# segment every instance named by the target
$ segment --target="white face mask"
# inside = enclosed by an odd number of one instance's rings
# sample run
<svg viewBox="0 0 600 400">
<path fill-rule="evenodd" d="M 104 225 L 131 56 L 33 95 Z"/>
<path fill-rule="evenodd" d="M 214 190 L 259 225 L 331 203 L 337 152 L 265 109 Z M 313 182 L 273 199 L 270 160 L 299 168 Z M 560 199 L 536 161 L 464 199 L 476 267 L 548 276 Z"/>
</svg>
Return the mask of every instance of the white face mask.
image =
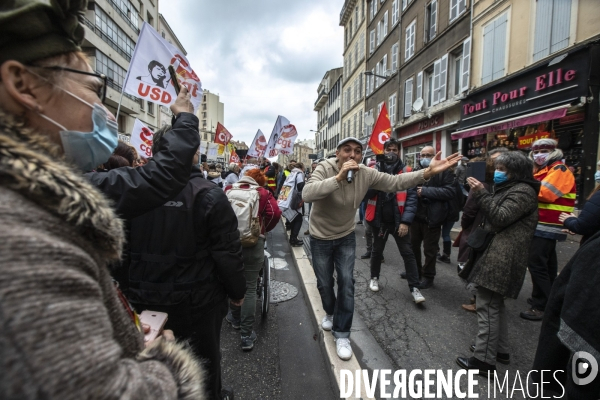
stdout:
<svg viewBox="0 0 600 400">
<path fill-rule="evenodd" d="M 534 161 L 537 165 L 542 166 L 545 164 L 546 164 L 549 153 L 539 153 L 533 155 Z"/>
</svg>

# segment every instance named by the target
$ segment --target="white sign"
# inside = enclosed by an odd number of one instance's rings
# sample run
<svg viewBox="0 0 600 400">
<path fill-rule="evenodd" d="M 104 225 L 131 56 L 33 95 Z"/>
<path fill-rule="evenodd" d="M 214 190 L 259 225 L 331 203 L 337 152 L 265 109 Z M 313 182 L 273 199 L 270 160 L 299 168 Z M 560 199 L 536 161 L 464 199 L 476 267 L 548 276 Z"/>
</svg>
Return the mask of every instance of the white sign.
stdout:
<svg viewBox="0 0 600 400">
<path fill-rule="evenodd" d="M 282 116 L 278 116 L 278 117 L 272 132 L 266 149 L 263 155 L 266 158 L 271 158 L 277 156 L 279 151 L 276 147 L 283 128 L 288 125 L 290 125 L 290 121 L 286 118 Z"/>
<path fill-rule="evenodd" d="M 148 23 L 144 22 L 141 32 L 134 51 L 124 85 L 124 92 L 148 101 L 164 106 L 173 104 L 177 96 L 168 70 L 168 65 L 173 65 L 179 83 L 186 86 L 191 96 L 191 101 L 196 111 L 201 102 L 203 94 L 200 80 L 191 67 L 186 57 L 181 51 L 161 37 Z"/>
<path fill-rule="evenodd" d="M 138 119 L 136 118 L 134 123 L 133 130 L 131 134 L 130 144 L 135 148 L 139 156 L 146 158 L 152 157 L 153 132 Z"/>
<path fill-rule="evenodd" d="M 208 143 L 207 153 L 207 158 L 210 159 L 216 159 L 216 158 L 218 154 L 218 147 L 219 145 L 215 143 Z"/>
<path fill-rule="evenodd" d="M 265 137 L 261 130 L 259 129 L 255 136 L 255 137 L 247 154 L 247 158 L 253 157 L 258 158 L 264 156 L 267 145 L 267 142 Z"/>
</svg>

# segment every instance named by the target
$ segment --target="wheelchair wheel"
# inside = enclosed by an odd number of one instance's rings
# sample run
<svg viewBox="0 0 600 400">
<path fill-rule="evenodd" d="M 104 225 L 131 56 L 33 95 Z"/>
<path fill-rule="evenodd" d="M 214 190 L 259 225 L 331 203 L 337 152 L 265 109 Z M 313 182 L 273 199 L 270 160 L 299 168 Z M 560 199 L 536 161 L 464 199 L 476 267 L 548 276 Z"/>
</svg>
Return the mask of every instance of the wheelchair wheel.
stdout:
<svg viewBox="0 0 600 400">
<path fill-rule="evenodd" d="M 262 273 L 262 285 L 261 308 L 262 316 L 264 317 L 268 314 L 270 299 L 270 270 L 268 256 L 264 256 L 264 261 Z"/>
</svg>

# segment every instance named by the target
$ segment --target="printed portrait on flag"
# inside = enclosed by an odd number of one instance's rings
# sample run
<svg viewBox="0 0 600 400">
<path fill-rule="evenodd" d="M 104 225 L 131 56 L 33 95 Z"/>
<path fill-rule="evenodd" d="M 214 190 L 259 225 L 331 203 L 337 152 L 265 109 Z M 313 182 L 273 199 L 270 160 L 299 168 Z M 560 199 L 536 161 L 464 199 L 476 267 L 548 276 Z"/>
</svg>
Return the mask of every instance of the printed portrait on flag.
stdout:
<svg viewBox="0 0 600 400">
<path fill-rule="evenodd" d="M 164 65 L 159 62 L 153 59 L 148 65 L 148 75 L 144 76 L 139 76 L 135 78 L 151 85 L 158 86 L 166 90 L 169 83 L 167 70 Z"/>
</svg>

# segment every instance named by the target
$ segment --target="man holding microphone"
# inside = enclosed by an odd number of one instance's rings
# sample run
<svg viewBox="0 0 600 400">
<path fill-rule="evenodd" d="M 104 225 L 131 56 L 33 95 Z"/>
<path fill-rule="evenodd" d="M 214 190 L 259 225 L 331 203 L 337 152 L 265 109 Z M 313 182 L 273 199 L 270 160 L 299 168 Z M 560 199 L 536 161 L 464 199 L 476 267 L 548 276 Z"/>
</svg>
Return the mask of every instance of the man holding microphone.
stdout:
<svg viewBox="0 0 600 400">
<path fill-rule="evenodd" d="M 317 280 L 317 284 L 326 314 L 321 325 L 324 330 L 331 330 L 335 338 L 338 356 L 343 360 L 348 360 L 353 356 L 349 338 L 354 309 L 354 283 L 353 274 L 355 255 L 354 217 L 361 202 L 369 188 L 385 192 L 393 192 L 408 189 L 424 183 L 434 175 L 454 166 L 462 157 L 457 153 L 440 160 L 441 152 L 437 153 L 429 167 L 419 171 L 393 175 L 380 172 L 359 163 L 363 155 L 362 143 L 356 138 L 348 137 L 338 143 L 335 159 L 327 159 L 319 164 L 303 189 L 303 198 L 305 202 L 313 202 L 310 228 L 309 228 L 313 267 Z M 334 291 L 334 282 L 333 278 L 334 266 L 337 273 L 337 297 Z"/>
</svg>

